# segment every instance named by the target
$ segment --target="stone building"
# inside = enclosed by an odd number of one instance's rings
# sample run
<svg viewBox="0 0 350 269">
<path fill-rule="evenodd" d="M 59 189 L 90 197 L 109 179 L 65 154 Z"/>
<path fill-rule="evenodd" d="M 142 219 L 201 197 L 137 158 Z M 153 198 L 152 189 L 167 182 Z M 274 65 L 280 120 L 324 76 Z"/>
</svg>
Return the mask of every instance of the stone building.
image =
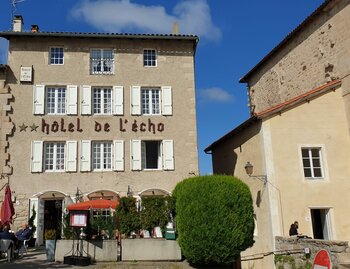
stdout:
<svg viewBox="0 0 350 269">
<path fill-rule="evenodd" d="M 274 256 L 283 250 L 276 247 L 275 236 L 289 236 L 290 225 L 295 221 L 299 221 L 299 232 L 316 239 L 350 241 L 350 220 L 347 215 L 350 198 L 348 194 L 350 187 L 350 156 L 349 152 L 350 144 L 349 130 L 350 108 L 349 98 L 350 84 L 350 35 L 348 30 L 350 26 L 350 2 L 345 0 L 327 0 L 243 77 L 240 82 L 248 84 L 251 117 L 240 125 L 207 147 L 205 151 L 212 154 L 213 168 L 214 172 L 235 175 L 248 184 L 251 189 L 254 201 L 256 225 L 254 246 L 242 254 L 243 268 L 274 268 Z"/>
<path fill-rule="evenodd" d="M 77 199 L 117 199 L 127 195 L 165 195 L 171 193 L 177 182 L 198 173 L 197 132 L 196 125 L 194 59 L 198 38 L 192 35 L 166 34 L 162 35 L 58 32 L 40 32 L 38 26 L 32 26 L 31 31 L 23 31 L 23 18 L 15 15 L 12 31 L 0 32 L 0 37 L 9 40 L 8 65 L 0 65 L 0 103 L 1 113 L 0 142 L 1 152 L 0 156 L 1 184 L 9 183 L 13 192 L 16 213 L 15 226 L 19 226 L 22 221 L 27 221 L 33 207 L 37 210 L 37 240 L 41 243 L 46 220 L 50 218 L 59 223 L 66 205 Z"/>
</svg>

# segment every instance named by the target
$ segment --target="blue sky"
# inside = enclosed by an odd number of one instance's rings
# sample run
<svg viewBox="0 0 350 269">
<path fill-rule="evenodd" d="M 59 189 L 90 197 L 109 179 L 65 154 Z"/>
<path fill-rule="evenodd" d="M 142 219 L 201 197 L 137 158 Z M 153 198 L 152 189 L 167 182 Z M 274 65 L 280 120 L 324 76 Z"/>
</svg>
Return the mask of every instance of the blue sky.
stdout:
<svg viewBox="0 0 350 269">
<path fill-rule="evenodd" d="M 203 149 L 238 125 L 249 117 L 248 100 L 245 84 L 238 83 L 239 79 L 252 68 L 291 31 L 319 6 L 324 1 L 320 0 L 267 0 L 263 1 L 257 0 L 131 0 L 29 0 L 23 1 L 15 0 L 17 2 L 15 14 L 21 14 L 24 19 L 24 29 L 28 30 L 33 23 L 39 25 L 41 31 L 115 32 L 124 33 L 170 33 L 173 22 L 178 22 L 181 34 L 198 34 L 200 40 L 196 55 L 195 73 L 196 77 L 197 115 L 199 162 L 201 174 L 212 173 L 211 156 L 204 153 Z M 11 0 L 0 0 L 0 31 L 11 30 Z M 7 42 L 0 38 L 0 63 L 6 63 Z"/>
</svg>

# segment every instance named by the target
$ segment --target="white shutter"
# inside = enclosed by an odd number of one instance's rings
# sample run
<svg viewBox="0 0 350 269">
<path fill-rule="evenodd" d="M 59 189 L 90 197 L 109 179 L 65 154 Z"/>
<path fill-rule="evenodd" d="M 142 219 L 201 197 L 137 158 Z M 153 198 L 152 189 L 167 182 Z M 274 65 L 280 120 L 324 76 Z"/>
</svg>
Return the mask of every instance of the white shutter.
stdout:
<svg viewBox="0 0 350 269">
<path fill-rule="evenodd" d="M 66 144 L 66 171 L 69 172 L 76 172 L 77 170 L 77 141 L 67 141 Z"/>
<path fill-rule="evenodd" d="M 131 86 L 131 114 L 134 115 L 141 115 L 141 87 L 139 86 Z"/>
<path fill-rule="evenodd" d="M 67 115 L 77 115 L 77 86 L 75 85 L 68 85 L 67 88 Z"/>
<path fill-rule="evenodd" d="M 124 171 L 124 141 L 122 140 L 115 140 L 114 143 L 114 170 L 117 171 Z"/>
<path fill-rule="evenodd" d="M 132 140 L 131 143 L 131 169 L 134 170 L 141 170 L 141 140 Z"/>
<path fill-rule="evenodd" d="M 32 141 L 31 154 L 31 172 L 42 172 L 42 168 L 43 150 L 43 141 Z"/>
<path fill-rule="evenodd" d="M 172 90 L 171 86 L 162 86 L 162 115 L 172 115 L 172 110 L 173 112 L 172 105 Z"/>
<path fill-rule="evenodd" d="M 45 86 L 43 85 L 35 85 L 33 88 L 33 113 L 36 115 L 42 115 L 44 114 L 45 106 L 44 108 L 45 98 Z"/>
<path fill-rule="evenodd" d="M 162 142 L 163 148 L 163 169 L 166 170 L 174 170 L 174 155 L 173 140 L 163 140 L 163 144 Z"/>
<path fill-rule="evenodd" d="M 80 167 L 80 171 L 91 171 L 91 141 L 89 140 L 82 140 L 81 143 L 81 148 Z"/>
<path fill-rule="evenodd" d="M 122 115 L 124 114 L 123 103 L 124 96 L 123 95 L 123 86 L 113 86 L 113 114 L 116 115 Z"/>
<path fill-rule="evenodd" d="M 91 115 L 91 86 L 87 85 L 83 85 L 82 87 L 81 85 L 81 115 Z"/>
</svg>

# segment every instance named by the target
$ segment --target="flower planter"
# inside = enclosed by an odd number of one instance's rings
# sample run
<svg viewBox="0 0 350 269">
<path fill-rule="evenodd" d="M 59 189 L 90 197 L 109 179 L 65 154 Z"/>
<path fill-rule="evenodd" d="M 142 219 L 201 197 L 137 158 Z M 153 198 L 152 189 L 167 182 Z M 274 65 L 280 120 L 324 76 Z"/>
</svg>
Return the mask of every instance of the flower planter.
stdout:
<svg viewBox="0 0 350 269">
<path fill-rule="evenodd" d="M 45 240 L 45 247 L 47 259 L 47 261 L 51 262 L 55 260 L 55 252 L 56 244 L 56 240 Z"/>
</svg>

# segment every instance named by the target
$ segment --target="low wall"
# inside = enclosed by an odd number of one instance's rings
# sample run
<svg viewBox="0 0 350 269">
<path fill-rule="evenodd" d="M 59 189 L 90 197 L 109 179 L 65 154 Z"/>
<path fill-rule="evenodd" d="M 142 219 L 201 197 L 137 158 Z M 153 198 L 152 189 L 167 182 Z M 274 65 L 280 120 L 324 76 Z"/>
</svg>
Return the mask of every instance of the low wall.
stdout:
<svg viewBox="0 0 350 269">
<path fill-rule="evenodd" d="M 118 249 L 117 240 L 95 240 L 87 241 L 83 240 L 83 246 L 84 256 L 89 255 L 93 261 L 118 261 Z M 63 261 L 64 256 L 72 255 L 73 245 L 73 240 L 57 240 L 56 245 L 55 260 L 61 262 Z M 77 239 L 74 242 L 74 249 L 76 252 L 77 246 Z"/>
<path fill-rule="evenodd" d="M 173 240 L 157 239 L 122 239 L 122 261 L 176 261 L 181 260 L 181 251 L 177 241 Z"/>
<path fill-rule="evenodd" d="M 324 249 L 328 251 L 331 257 L 333 267 L 337 266 L 344 264 L 344 260 L 350 255 L 349 250 L 349 246 L 347 241 L 336 241 L 322 240 L 292 237 L 281 237 L 277 236 L 275 239 L 275 245 L 276 249 L 275 254 L 275 259 L 280 261 L 276 264 L 280 263 L 284 263 L 288 260 L 288 263 L 294 262 L 298 269 L 298 266 L 305 266 L 305 263 L 313 263 L 315 256 L 319 250 Z M 307 248 L 310 250 L 310 254 L 305 254 L 304 249 Z"/>
</svg>

